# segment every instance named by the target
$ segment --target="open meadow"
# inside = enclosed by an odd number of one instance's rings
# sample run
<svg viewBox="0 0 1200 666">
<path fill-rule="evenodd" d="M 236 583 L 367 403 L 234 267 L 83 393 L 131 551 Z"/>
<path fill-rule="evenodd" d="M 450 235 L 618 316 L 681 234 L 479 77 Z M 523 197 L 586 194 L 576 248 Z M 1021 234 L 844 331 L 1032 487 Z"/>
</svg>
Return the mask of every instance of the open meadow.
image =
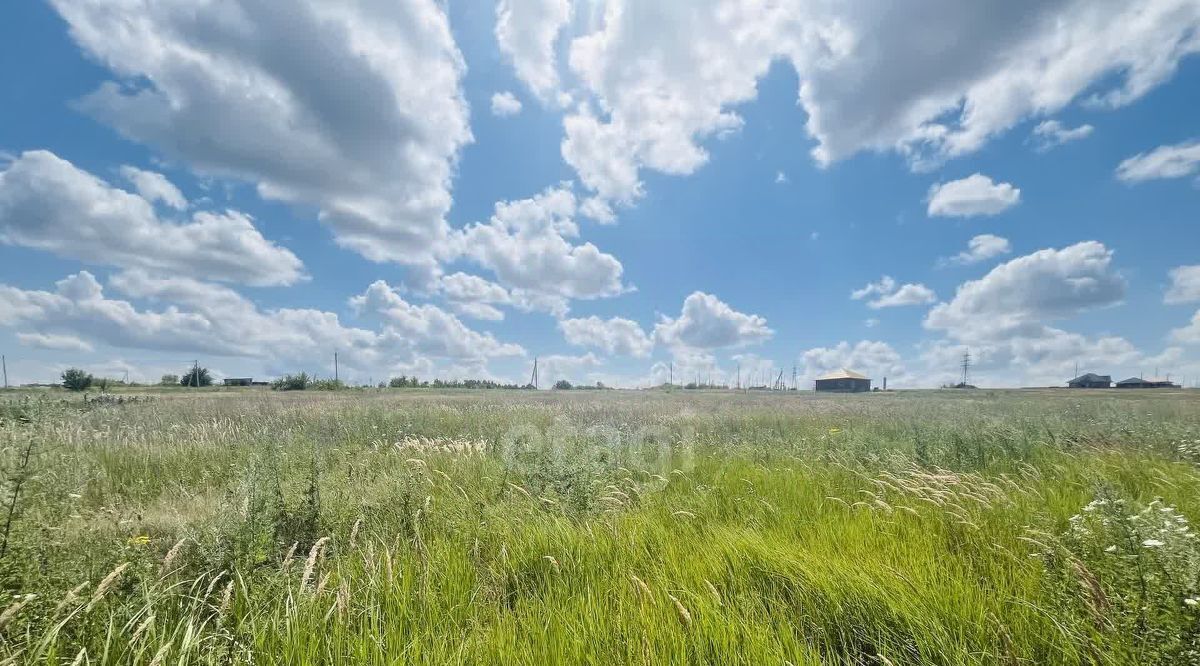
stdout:
<svg viewBox="0 0 1200 666">
<path fill-rule="evenodd" d="M 939 391 L 820 396 L 809 393 L 358 390 L 290 392 L 184 389 L 84 399 L 58 391 L 0 396 L 4 481 L 0 578 L 9 597 L 0 609 L 0 662 L 16 664 L 552 664 L 1200 664 L 1200 548 L 1190 521 L 1200 520 L 1200 391 Z"/>
</svg>

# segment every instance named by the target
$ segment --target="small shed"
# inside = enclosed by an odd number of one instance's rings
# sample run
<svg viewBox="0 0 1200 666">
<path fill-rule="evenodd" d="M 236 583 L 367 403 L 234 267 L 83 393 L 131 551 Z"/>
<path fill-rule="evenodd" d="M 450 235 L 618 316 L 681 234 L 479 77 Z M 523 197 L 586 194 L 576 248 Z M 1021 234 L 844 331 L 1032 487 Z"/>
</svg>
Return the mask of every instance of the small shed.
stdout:
<svg viewBox="0 0 1200 666">
<path fill-rule="evenodd" d="M 226 386 L 252 386 L 252 378 L 225 378 L 222 383 Z"/>
<path fill-rule="evenodd" d="M 822 392 L 869 392 L 871 388 L 871 379 L 859 373 L 844 368 L 821 376 L 815 379 L 815 390 Z"/>
<path fill-rule="evenodd" d="M 1068 388 L 1110 388 L 1112 384 L 1111 376 L 1103 375 L 1099 375 L 1092 373 L 1088 373 L 1068 381 Z"/>
</svg>

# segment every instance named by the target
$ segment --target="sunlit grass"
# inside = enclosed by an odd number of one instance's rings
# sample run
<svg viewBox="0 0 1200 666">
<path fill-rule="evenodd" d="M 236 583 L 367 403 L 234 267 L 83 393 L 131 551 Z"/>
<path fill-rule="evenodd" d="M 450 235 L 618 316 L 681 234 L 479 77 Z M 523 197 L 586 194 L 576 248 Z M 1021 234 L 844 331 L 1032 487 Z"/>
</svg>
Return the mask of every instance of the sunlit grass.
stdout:
<svg viewBox="0 0 1200 666">
<path fill-rule="evenodd" d="M 849 396 L 627 393 L 446 392 L 390 390 L 288 395 L 261 391 L 162 392 L 146 402 L 87 406 L 55 400 L 9 401 L 0 411 L 7 467 L 31 440 L 36 450 L 0 573 L 12 600 L 0 616 L 0 657 L 15 663 L 305 664 L 490 663 L 988 664 L 1187 663 L 1197 657 L 1200 550 L 1185 530 L 1160 545 L 1113 553 L 1081 544 L 1071 519 L 1098 496 L 1123 498 L 1131 515 L 1156 500 L 1187 518 L 1200 517 L 1200 471 L 1189 447 L 1200 438 L 1200 395 L 1057 392 L 926 393 Z"/>
</svg>

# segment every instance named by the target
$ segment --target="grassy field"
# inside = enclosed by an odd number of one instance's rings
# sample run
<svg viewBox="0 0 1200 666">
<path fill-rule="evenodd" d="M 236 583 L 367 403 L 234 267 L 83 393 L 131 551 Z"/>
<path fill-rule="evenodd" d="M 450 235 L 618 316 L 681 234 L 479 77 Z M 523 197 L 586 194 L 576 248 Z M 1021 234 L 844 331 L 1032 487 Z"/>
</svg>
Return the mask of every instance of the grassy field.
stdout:
<svg viewBox="0 0 1200 666">
<path fill-rule="evenodd" d="M 1200 392 L 977 391 L 858 395 L 384 390 L 292 393 L 174 390 L 134 400 L 0 394 L 4 536 L 0 578 L 11 600 L 0 604 L 0 662 L 27 664 L 552 664 L 1200 664 L 1200 547 L 1188 520 L 1200 518 Z"/>
</svg>

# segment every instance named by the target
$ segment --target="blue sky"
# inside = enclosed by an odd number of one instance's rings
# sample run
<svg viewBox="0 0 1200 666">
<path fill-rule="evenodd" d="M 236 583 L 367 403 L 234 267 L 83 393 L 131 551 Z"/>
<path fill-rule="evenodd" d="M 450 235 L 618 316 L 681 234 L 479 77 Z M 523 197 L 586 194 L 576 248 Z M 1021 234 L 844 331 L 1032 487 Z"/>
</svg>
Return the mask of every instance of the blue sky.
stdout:
<svg viewBox="0 0 1200 666">
<path fill-rule="evenodd" d="M 148 381 L 199 360 L 220 375 L 268 377 L 297 370 L 329 375 L 336 349 L 344 378 L 363 383 L 401 374 L 524 381 L 536 355 L 544 378 L 639 387 L 675 378 L 723 381 L 797 372 L 802 386 L 825 371 L 848 366 L 899 387 L 935 386 L 955 378 L 957 356 L 971 348 L 978 383 L 998 386 L 1060 383 L 1080 371 L 1200 379 L 1200 120 L 1200 6 L 1195 1 L 960 3 L 926 0 L 902 10 L 883 3 L 846 8 L 805 1 L 652 3 L 552 0 L 488 3 L 298 3 L 294 17 L 277 17 L 268 2 L 54 1 L 5 4 L 0 22 L 0 339 L 12 383 L 51 381 L 68 365 Z"/>
</svg>

